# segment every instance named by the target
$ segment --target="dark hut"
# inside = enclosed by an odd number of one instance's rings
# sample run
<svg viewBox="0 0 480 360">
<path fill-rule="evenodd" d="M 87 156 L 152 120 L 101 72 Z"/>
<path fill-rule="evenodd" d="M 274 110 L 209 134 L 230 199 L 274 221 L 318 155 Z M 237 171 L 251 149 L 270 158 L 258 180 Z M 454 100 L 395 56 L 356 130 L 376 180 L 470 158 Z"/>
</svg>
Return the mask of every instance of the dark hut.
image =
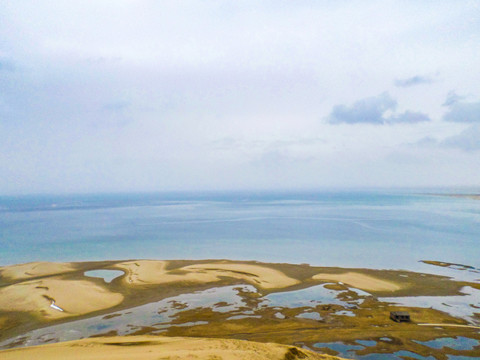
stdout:
<svg viewBox="0 0 480 360">
<path fill-rule="evenodd" d="M 402 311 L 392 311 L 394 312 L 390 312 L 390 319 L 397 322 L 410 322 L 410 315 L 408 312 Z"/>
</svg>

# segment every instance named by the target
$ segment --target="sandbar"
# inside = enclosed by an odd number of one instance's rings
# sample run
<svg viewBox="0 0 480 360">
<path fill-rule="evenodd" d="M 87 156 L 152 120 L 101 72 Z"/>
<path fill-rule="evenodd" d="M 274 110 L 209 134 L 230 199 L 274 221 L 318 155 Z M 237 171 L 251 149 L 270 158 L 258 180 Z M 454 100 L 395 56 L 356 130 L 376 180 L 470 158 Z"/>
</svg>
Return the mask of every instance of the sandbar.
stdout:
<svg viewBox="0 0 480 360">
<path fill-rule="evenodd" d="M 126 271 L 126 276 L 123 280 L 128 284 L 133 285 L 152 284 L 156 285 L 177 282 L 211 283 L 218 281 L 223 277 L 227 277 L 244 280 L 249 283 L 264 289 L 283 288 L 299 284 L 299 280 L 290 277 L 278 270 L 265 266 L 240 263 L 224 262 L 219 262 L 205 263 L 186 266 L 171 270 L 166 270 L 168 261 L 144 260 L 138 261 L 125 262 L 116 264 L 115 267 Z"/>
<path fill-rule="evenodd" d="M 264 266 L 246 264 L 224 263 L 209 263 L 207 264 L 198 264 L 185 267 L 181 269 L 184 270 L 211 274 L 217 277 L 223 276 L 237 278 L 245 280 L 250 283 L 264 289 L 284 288 L 295 285 L 300 283 L 300 281 L 287 276 L 283 272 Z"/>
<path fill-rule="evenodd" d="M 112 292 L 88 280 L 67 280 L 51 278 L 45 278 L 40 280 L 32 280 L 14 284 L 0 288 L 0 311 L 15 311 L 28 312 L 47 319 L 56 319 L 80 315 L 109 308 L 119 304 L 123 301 L 124 295 Z"/>
<path fill-rule="evenodd" d="M 312 278 L 315 280 L 328 280 L 332 281 L 341 282 L 359 289 L 369 291 L 396 291 L 402 289 L 399 285 L 393 282 L 379 279 L 375 277 L 359 273 L 353 272 L 346 272 L 348 273 L 337 274 L 333 274 L 321 273 L 313 276 Z"/>
<path fill-rule="evenodd" d="M 72 263 L 39 262 L 30 262 L 32 263 L 21 264 L 4 267 L 0 269 L 0 275 L 6 278 L 13 280 L 21 280 L 45 276 L 53 275 L 75 271 L 76 269 Z"/>
</svg>

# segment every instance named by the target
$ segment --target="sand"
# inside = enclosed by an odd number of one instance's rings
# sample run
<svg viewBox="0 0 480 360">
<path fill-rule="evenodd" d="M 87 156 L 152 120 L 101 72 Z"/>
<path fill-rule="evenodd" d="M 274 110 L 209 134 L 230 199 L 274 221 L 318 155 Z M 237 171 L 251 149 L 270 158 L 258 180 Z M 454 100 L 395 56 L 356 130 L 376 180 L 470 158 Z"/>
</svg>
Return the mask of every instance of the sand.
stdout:
<svg viewBox="0 0 480 360">
<path fill-rule="evenodd" d="M 31 347 L 0 351 L 1 360 L 26 359 L 46 360 L 55 359 L 96 359 L 100 360 L 105 359 L 111 360 L 128 359 L 144 360 L 177 359 L 216 360 L 275 360 L 316 359 L 331 360 L 340 358 L 327 355 L 322 355 L 306 350 L 294 347 L 270 343 L 261 343 L 237 340 L 150 336 L 131 336 L 127 337 L 113 337 L 95 338 Z"/>
<path fill-rule="evenodd" d="M 244 264 L 224 263 L 211 263 L 207 264 L 198 264 L 184 267 L 183 270 L 192 271 L 201 273 L 203 272 L 214 275 L 217 277 L 224 276 L 242 279 L 261 288 L 267 289 L 284 288 L 295 285 L 300 283 L 300 281 L 287 276 L 282 272 L 265 266 Z"/>
<path fill-rule="evenodd" d="M 204 264 L 199 264 L 191 265 L 172 270 L 166 270 L 168 263 L 167 261 L 143 260 L 119 263 L 114 266 L 127 272 L 124 281 L 128 284 L 132 285 L 153 284 L 164 284 L 178 282 L 210 283 L 221 280 L 221 277 L 227 277 L 244 280 L 249 283 L 264 289 L 268 289 L 283 288 L 299 284 L 299 280 L 289 277 L 282 272 L 265 266 L 240 263 L 224 262 L 215 262 Z"/>
<path fill-rule="evenodd" d="M 109 308 L 119 304 L 123 301 L 123 295 L 118 293 L 113 293 L 98 285 L 90 281 L 84 280 L 65 280 L 54 278 L 47 278 L 40 280 L 32 280 L 19 283 L 0 288 L 0 311 L 13 311 L 28 312 L 45 319 L 50 320 L 86 314 L 92 312 Z M 62 311 L 51 306 L 54 300 L 54 306 L 59 307 Z"/>
<path fill-rule="evenodd" d="M 348 272 L 341 274 L 331 274 L 321 273 L 313 276 L 312 278 L 315 280 L 326 280 L 330 281 L 341 282 L 356 288 L 367 291 L 390 291 L 392 292 L 401 289 L 401 286 L 393 282 L 379 279 L 372 276 L 354 272 Z"/>
<path fill-rule="evenodd" d="M 138 261 L 133 261 L 118 263 L 114 267 L 125 271 L 126 274 L 123 280 L 129 284 L 139 285 L 137 284 L 157 284 L 170 282 L 175 280 L 166 279 L 166 272 L 165 268 L 167 264 L 167 261 L 146 260 L 136 260 Z"/>
<path fill-rule="evenodd" d="M 42 262 L 32 262 L 30 263 L 22 264 L 5 267 L 0 269 L 0 275 L 8 279 L 13 280 L 21 280 L 45 276 L 54 275 L 74 271 L 77 269 L 70 263 L 64 263 Z"/>
<path fill-rule="evenodd" d="M 125 271 L 126 275 L 123 280 L 126 284 L 135 286 L 142 285 L 157 285 L 183 282 L 202 283 L 208 283 L 220 280 L 213 274 L 193 272 L 183 272 L 179 274 L 174 272 L 166 270 L 167 261 L 143 260 L 138 261 L 125 262 L 114 265 L 114 267 Z"/>
</svg>

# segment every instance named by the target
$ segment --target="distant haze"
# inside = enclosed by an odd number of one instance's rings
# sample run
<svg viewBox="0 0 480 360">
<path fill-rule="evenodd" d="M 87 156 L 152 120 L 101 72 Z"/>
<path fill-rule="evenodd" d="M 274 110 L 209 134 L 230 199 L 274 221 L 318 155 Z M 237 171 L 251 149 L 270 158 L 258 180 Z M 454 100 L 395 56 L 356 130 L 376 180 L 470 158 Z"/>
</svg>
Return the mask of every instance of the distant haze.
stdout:
<svg viewBox="0 0 480 360">
<path fill-rule="evenodd" d="M 416 186 L 480 186 L 480 1 L 150 1 L 0 1 L 0 194 L 136 191 L 256 189 L 307 189 L 327 187 Z"/>
</svg>

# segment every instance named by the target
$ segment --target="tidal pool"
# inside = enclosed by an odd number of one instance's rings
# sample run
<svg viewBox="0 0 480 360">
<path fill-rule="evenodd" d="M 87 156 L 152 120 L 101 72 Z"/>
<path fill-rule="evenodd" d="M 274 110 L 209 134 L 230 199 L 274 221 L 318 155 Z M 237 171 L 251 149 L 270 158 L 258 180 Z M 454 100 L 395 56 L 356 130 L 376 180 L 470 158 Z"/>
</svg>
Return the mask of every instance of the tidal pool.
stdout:
<svg viewBox="0 0 480 360">
<path fill-rule="evenodd" d="M 264 297 L 265 300 L 268 304 L 268 306 L 275 307 L 279 306 L 292 308 L 308 306 L 314 307 L 319 304 L 332 304 L 341 305 L 348 308 L 352 308 L 361 303 L 364 299 L 354 299 L 346 301 L 338 299 L 338 296 L 342 293 L 346 292 L 347 290 L 342 291 L 332 290 L 325 288 L 326 283 L 320 285 L 312 286 L 308 288 L 297 290 L 270 294 Z M 359 297 L 364 294 L 370 295 L 367 293 L 361 292 L 360 296 L 356 289 L 348 289 L 356 292 Z"/>
<path fill-rule="evenodd" d="M 344 357 L 352 359 L 355 354 L 355 350 L 359 350 L 364 349 L 364 346 L 349 344 L 345 344 L 342 342 L 333 342 L 329 343 L 315 343 L 313 346 L 317 348 L 328 348 L 337 352 L 338 352 L 338 356 Z"/>
<path fill-rule="evenodd" d="M 461 288 L 461 292 L 465 295 L 445 296 L 426 296 L 404 297 L 389 297 L 379 298 L 380 301 L 401 305 L 401 306 L 431 308 L 447 313 L 455 317 L 463 318 L 473 324 L 478 324 L 478 321 L 474 317 L 474 313 L 478 312 L 478 309 L 474 308 L 480 306 L 480 291 L 469 286 Z"/>
<path fill-rule="evenodd" d="M 345 310 L 340 310 L 342 311 L 338 311 L 334 313 L 334 315 L 343 316 L 347 316 L 352 317 L 356 315 L 351 311 Z"/>
<path fill-rule="evenodd" d="M 382 353 L 374 353 L 366 355 L 357 355 L 356 350 L 362 350 L 368 347 L 376 345 L 376 341 L 370 340 L 357 340 L 356 343 L 362 345 L 349 344 L 345 344 L 341 342 L 321 343 L 315 343 L 313 347 L 320 348 L 328 348 L 337 352 L 338 352 L 337 356 L 353 359 L 364 360 L 402 360 L 406 357 L 422 360 L 436 360 L 436 358 L 432 356 L 425 357 L 413 352 L 403 350 L 393 353 L 380 354 Z"/>
<path fill-rule="evenodd" d="M 414 341 L 420 344 L 427 346 L 431 348 L 440 349 L 446 347 L 457 350 L 471 350 L 480 344 L 478 340 L 460 336 L 452 338 L 452 337 L 439 338 L 432 340 L 424 342 L 418 341 Z"/>
<path fill-rule="evenodd" d="M 310 319 L 315 320 L 322 320 L 322 319 L 321 315 L 317 312 L 304 312 L 306 313 L 302 313 L 296 316 L 298 318 Z"/>
<path fill-rule="evenodd" d="M 105 282 L 109 283 L 114 279 L 123 275 L 124 275 L 124 272 L 120 270 L 116 270 L 98 269 L 99 270 L 94 270 L 86 271 L 84 274 L 85 276 L 90 277 L 103 278 Z"/>
</svg>

